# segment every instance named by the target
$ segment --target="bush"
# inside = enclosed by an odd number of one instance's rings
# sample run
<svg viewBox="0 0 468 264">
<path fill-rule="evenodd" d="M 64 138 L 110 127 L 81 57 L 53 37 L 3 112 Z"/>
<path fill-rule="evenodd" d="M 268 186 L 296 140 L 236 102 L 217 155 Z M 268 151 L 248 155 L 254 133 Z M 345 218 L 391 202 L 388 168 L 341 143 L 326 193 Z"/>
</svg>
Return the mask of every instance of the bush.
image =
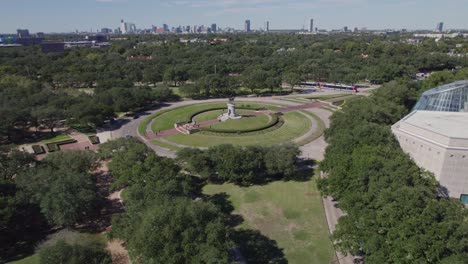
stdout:
<svg viewBox="0 0 468 264">
<path fill-rule="evenodd" d="M 98 136 L 94 135 L 92 135 L 88 137 L 91 143 L 94 144 L 100 144 L 100 140 Z"/>
<path fill-rule="evenodd" d="M 55 142 L 47 143 L 46 145 L 48 153 L 49 152 L 59 151 L 60 149 L 60 147 L 58 146 L 62 145 L 69 144 L 77 142 L 75 139 L 66 139 L 68 140 L 64 140 Z"/>
<path fill-rule="evenodd" d="M 43 146 L 39 145 L 33 145 L 32 148 L 34 152 L 34 154 L 38 155 L 40 154 L 44 154 L 45 152 L 45 150 Z"/>
<path fill-rule="evenodd" d="M 51 246 L 45 247 L 39 251 L 39 255 L 41 264 L 80 264 L 84 263 L 93 264 L 108 264 L 112 263 L 111 257 L 105 250 L 103 244 L 93 243 L 87 241 L 74 244 L 69 244 L 63 240 L 61 240 Z"/>
</svg>

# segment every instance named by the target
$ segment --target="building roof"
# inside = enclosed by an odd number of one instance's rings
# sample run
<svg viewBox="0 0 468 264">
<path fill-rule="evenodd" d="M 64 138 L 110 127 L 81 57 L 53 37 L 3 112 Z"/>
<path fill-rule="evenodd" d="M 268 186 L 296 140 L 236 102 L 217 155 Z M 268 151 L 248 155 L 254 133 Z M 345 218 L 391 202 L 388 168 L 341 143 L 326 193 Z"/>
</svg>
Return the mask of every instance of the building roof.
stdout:
<svg viewBox="0 0 468 264">
<path fill-rule="evenodd" d="M 464 80 L 448 84 L 437 87 L 427 91 L 422 94 L 418 102 L 412 111 L 421 110 L 435 111 L 454 112 L 468 112 L 468 80 Z"/>
<path fill-rule="evenodd" d="M 402 121 L 413 126 L 444 136 L 451 138 L 466 139 L 468 140 L 468 113 L 460 112 L 448 112 L 426 111 L 415 111 L 400 121 Z"/>
</svg>

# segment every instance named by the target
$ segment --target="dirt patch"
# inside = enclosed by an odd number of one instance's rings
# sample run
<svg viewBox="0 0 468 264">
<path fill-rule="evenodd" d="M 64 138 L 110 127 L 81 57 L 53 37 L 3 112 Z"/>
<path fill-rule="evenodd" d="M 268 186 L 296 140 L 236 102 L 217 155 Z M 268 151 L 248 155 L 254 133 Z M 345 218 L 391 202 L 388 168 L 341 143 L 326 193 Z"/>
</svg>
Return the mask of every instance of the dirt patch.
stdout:
<svg viewBox="0 0 468 264">
<path fill-rule="evenodd" d="M 321 195 L 318 193 L 311 193 L 309 192 L 304 194 L 306 195 L 304 196 L 309 197 L 318 197 Z"/>
<path fill-rule="evenodd" d="M 115 264 L 131 264 L 130 259 L 128 253 L 128 252 L 123 245 L 123 241 L 119 240 L 112 240 L 107 243 L 107 247 L 106 248 L 110 253 L 112 257 L 112 263 Z"/>
</svg>

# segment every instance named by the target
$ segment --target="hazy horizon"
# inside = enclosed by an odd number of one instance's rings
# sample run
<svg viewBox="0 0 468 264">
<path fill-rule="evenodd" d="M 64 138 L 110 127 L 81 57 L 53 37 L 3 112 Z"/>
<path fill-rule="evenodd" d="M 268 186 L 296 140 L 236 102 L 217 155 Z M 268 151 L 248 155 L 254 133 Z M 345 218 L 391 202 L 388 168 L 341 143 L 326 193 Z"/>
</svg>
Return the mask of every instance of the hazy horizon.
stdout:
<svg viewBox="0 0 468 264">
<path fill-rule="evenodd" d="M 245 19 L 250 19 L 252 30 L 263 28 L 266 21 L 270 21 L 270 29 L 295 29 L 308 28 L 310 18 L 314 18 L 314 26 L 323 29 L 337 29 L 347 26 L 351 29 L 355 27 L 373 29 L 423 29 L 430 30 L 435 29 L 437 22 L 444 22 L 444 29 L 468 29 L 468 20 L 464 16 L 468 11 L 468 4 L 462 0 L 437 1 L 431 0 L 427 1 L 417 0 L 408 1 L 398 0 L 388 0 L 376 2 L 369 0 L 290 0 L 286 2 L 281 0 L 179 0 L 175 1 L 163 0 L 159 1 L 143 0 L 91 0 L 71 1 L 49 0 L 38 1 L 28 0 L 0 0 L 3 12 L 0 27 L 0 33 L 13 33 L 20 28 L 25 28 L 33 32 L 65 32 L 97 30 L 105 27 L 113 29 L 118 28 L 121 19 L 135 23 L 137 28 L 144 29 L 149 28 L 153 25 L 160 27 L 164 23 L 174 26 L 183 25 L 210 25 L 215 22 L 220 28 L 231 27 L 242 30 Z"/>
</svg>

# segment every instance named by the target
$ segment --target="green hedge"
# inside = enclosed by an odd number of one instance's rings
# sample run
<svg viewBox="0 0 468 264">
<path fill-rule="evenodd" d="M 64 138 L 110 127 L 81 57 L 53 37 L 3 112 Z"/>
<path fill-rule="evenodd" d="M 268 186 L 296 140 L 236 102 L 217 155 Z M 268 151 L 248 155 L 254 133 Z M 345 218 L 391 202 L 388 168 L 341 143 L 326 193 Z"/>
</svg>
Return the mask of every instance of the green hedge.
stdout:
<svg viewBox="0 0 468 264">
<path fill-rule="evenodd" d="M 45 152 L 45 150 L 43 146 L 39 145 L 33 145 L 32 148 L 34 152 L 34 154 L 38 155 L 40 154 L 44 154 Z"/>
<path fill-rule="evenodd" d="M 89 139 L 92 144 L 100 144 L 100 141 L 99 137 L 95 135 L 90 135 L 92 136 L 88 136 Z"/>
<path fill-rule="evenodd" d="M 237 129 L 224 129 L 216 128 L 204 127 L 200 127 L 200 130 L 205 131 L 207 131 L 217 133 L 229 133 L 233 134 L 236 133 L 240 134 L 244 133 L 255 132 L 267 129 L 276 125 L 280 122 L 280 119 L 278 114 L 273 114 L 272 116 L 272 120 L 265 125 L 260 127 L 248 129 L 241 130 Z"/>
<path fill-rule="evenodd" d="M 49 143 L 46 144 L 47 151 L 50 152 L 59 151 L 60 149 L 59 145 L 60 146 L 61 145 L 69 144 L 77 142 L 75 139 L 70 139 L 66 140 L 60 141 Z"/>
</svg>

